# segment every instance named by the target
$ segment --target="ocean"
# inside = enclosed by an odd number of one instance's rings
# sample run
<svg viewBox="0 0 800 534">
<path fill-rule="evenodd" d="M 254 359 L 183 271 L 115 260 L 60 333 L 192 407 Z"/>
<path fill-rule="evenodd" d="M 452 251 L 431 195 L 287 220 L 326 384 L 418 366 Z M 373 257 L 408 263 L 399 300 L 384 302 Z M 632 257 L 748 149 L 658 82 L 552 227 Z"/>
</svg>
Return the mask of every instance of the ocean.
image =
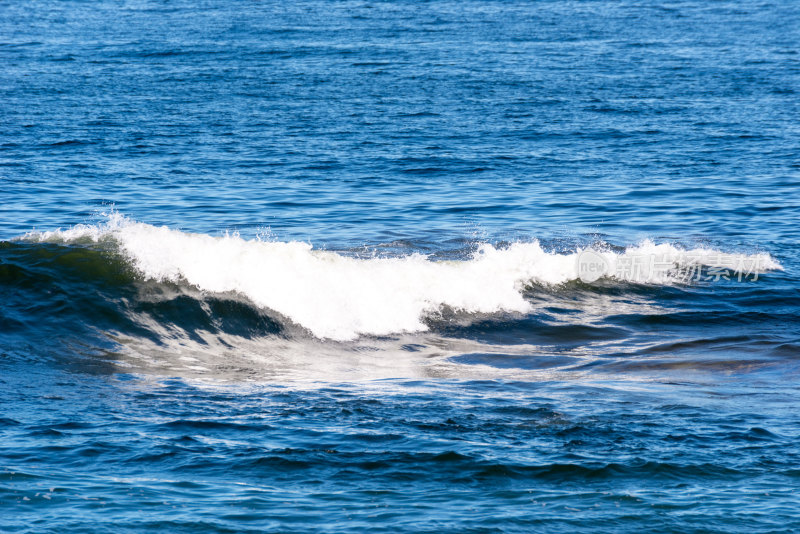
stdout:
<svg viewBox="0 0 800 534">
<path fill-rule="evenodd" d="M 0 0 L 0 532 L 66 532 L 520 532 L 800 532 L 800 4 L 791 1 L 433 0 L 428 1 Z"/>
</svg>

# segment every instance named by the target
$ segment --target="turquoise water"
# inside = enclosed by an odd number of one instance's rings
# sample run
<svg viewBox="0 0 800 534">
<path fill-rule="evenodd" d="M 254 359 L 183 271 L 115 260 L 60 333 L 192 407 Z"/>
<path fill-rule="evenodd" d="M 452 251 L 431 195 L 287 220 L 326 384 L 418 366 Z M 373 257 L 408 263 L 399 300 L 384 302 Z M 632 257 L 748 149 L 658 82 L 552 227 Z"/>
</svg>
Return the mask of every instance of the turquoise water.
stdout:
<svg viewBox="0 0 800 534">
<path fill-rule="evenodd" d="M 799 9 L 794 2 L 484 2 L 181 2 L 59 2 L 0 2 L 0 527 L 3 532 L 330 532 L 371 531 L 460 532 L 791 532 L 798 530 L 800 297 Z"/>
</svg>

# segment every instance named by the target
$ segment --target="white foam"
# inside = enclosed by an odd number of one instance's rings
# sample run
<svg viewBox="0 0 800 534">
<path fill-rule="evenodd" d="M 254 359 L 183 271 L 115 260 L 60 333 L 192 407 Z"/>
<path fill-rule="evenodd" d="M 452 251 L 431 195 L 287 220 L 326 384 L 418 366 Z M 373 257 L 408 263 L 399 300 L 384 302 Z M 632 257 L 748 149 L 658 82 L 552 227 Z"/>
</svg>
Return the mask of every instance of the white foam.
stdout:
<svg viewBox="0 0 800 534">
<path fill-rule="evenodd" d="M 566 254 L 544 251 L 538 242 L 516 243 L 501 249 L 484 243 L 468 261 L 434 261 L 420 254 L 391 258 L 358 259 L 331 252 L 315 250 L 308 243 L 247 240 L 235 235 L 220 237 L 189 233 L 132 221 L 114 213 L 104 225 L 81 225 L 65 230 L 27 234 L 27 240 L 71 242 L 112 240 L 145 277 L 156 280 L 185 281 L 209 292 L 240 292 L 258 305 L 278 312 L 322 338 L 348 340 L 364 334 L 377 335 L 425 330 L 424 317 L 444 306 L 472 313 L 529 312 L 532 306 L 522 295 L 525 286 L 535 283 L 553 285 L 581 278 L 581 250 Z M 591 251 L 606 262 L 604 276 L 642 282 L 663 284 L 681 282 L 673 267 L 699 264 L 714 267 L 731 267 L 736 259 L 747 258 L 746 267 L 757 273 L 782 267 L 767 254 L 741 256 L 708 249 L 683 250 L 670 244 L 655 244 L 648 241 L 619 253 L 606 250 Z M 623 268 L 638 263 L 648 266 L 649 270 L 627 271 Z"/>
</svg>

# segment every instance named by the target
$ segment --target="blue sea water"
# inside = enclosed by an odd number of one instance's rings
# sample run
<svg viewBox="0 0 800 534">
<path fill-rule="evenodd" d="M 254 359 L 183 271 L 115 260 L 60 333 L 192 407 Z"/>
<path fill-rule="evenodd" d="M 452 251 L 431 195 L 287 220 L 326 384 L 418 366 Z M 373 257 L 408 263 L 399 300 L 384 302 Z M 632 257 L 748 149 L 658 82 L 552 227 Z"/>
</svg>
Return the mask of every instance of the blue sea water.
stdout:
<svg viewBox="0 0 800 534">
<path fill-rule="evenodd" d="M 792 532 L 800 530 L 800 69 L 800 3 L 789 1 L 370 1 L 0 0 L 0 532 Z"/>
</svg>

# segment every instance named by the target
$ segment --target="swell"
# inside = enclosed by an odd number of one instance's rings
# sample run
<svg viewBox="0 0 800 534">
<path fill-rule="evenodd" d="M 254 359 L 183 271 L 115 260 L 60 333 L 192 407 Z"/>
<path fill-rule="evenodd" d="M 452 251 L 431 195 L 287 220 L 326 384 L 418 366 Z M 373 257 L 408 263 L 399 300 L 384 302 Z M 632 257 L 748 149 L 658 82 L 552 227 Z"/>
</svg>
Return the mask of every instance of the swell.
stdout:
<svg viewBox="0 0 800 534">
<path fill-rule="evenodd" d="M 744 258 L 749 270 L 759 273 L 781 268 L 768 254 L 738 256 L 708 249 L 685 250 L 670 244 L 643 243 L 623 250 L 606 247 L 562 253 L 546 251 L 536 241 L 497 248 L 484 243 L 460 260 L 437 261 L 421 254 L 387 257 L 358 258 L 341 253 L 316 250 L 308 243 L 247 240 L 235 235 L 216 237 L 138 223 L 113 213 L 105 224 L 78 226 L 65 230 L 29 234 L 11 242 L 0 242 L 0 285 L 5 295 L 0 322 L 7 333 L 57 328 L 75 331 L 107 331 L 159 340 L 172 330 L 202 342 L 198 332 L 225 333 L 249 338 L 303 331 L 316 337 L 344 341 L 364 335 L 377 336 L 432 329 L 458 335 L 466 325 L 489 323 L 501 326 L 509 316 L 526 317 L 537 311 L 536 293 L 608 291 L 609 286 L 640 294 L 642 287 L 681 287 L 686 267 L 732 265 L 731 258 Z M 662 267 L 621 275 L 613 270 L 642 258 L 656 258 Z M 608 271 L 587 280 L 580 268 L 586 255 Z M 603 338 L 614 333 L 598 331 L 589 337 Z M 572 337 L 575 327 L 569 327 L 562 335 Z"/>
<path fill-rule="evenodd" d="M 110 341 L 120 336 L 141 338 L 162 346 L 173 337 L 188 338 L 203 343 L 202 332 L 252 338 L 280 334 L 283 328 L 280 322 L 239 295 L 231 294 L 206 294 L 187 284 L 146 280 L 127 259 L 112 249 L 52 243 L 0 242 L 0 292 L 3 304 L 0 308 L 0 339 L 6 339 L 4 345 L 20 347 L 29 344 L 41 344 L 56 340 L 68 343 L 89 341 L 95 350 L 115 346 Z"/>
</svg>

